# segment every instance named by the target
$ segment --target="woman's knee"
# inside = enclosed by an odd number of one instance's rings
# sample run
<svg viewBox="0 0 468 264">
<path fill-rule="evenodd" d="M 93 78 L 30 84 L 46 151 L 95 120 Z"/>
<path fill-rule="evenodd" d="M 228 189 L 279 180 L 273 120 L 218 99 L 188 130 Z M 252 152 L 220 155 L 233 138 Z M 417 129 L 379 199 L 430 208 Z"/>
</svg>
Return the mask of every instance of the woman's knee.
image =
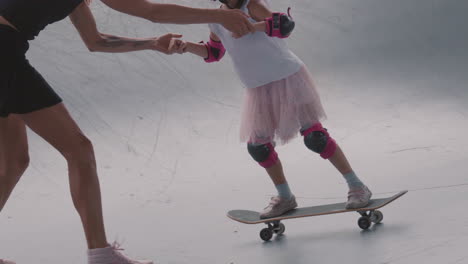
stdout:
<svg viewBox="0 0 468 264">
<path fill-rule="evenodd" d="M 25 153 L 20 154 L 18 158 L 16 160 L 16 166 L 19 171 L 23 172 L 29 167 L 30 161 L 30 157 L 28 153 L 27 152 L 23 152 Z"/>
<path fill-rule="evenodd" d="M 7 166 L 3 168 L 0 168 L 0 185 L 1 185 L 8 188 L 9 189 L 14 187 L 18 182 L 29 165 L 29 157 L 27 154 L 25 155 L 17 158 L 9 162 Z"/>
<path fill-rule="evenodd" d="M 67 149 L 62 151 L 63 156 L 65 157 L 68 162 L 79 163 L 94 163 L 94 154 L 93 145 L 90 139 L 82 133 L 77 133 L 75 137 L 70 140 L 71 144 Z"/>
<path fill-rule="evenodd" d="M 7 164 L 0 169 L 0 179 L 4 184 L 11 185 L 15 185 L 19 180 L 29 165 L 30 159 L 27 152 L 19 155 L 11 156 L 9 160 L 4 163 Z"/>
</svg>

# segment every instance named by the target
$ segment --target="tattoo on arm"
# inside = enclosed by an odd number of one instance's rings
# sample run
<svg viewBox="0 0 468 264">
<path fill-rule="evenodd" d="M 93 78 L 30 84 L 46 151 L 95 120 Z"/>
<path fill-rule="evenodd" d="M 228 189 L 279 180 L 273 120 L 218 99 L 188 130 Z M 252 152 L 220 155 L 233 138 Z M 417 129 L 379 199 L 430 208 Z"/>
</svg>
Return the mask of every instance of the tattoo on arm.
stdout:
<svg viewBox="0 0 468 264">
<path fill-rule="evenodd" d="M 99 45 L 110 48 L 116 48 L 124 46 L 129 46 L 137 48 L 147 44 L 151 41 L 149 40 L 133 40 L 120 37 L 116 36 L 106 35 L 102 35 L 103 39 L 99 42 Z"/>
<path fill-rule="evenodd" d="M 81 3 L 70 15 L 70 18 L 74 25 L 77 29 L 89 50 L 94 51 L 118 53 L 136 51 L 147 49 L 154 49 L 153 45 L 153 41 L 156 43 L 157 38 L 147 39 L 143 39 L 122 37 L 104 34 L 98 31 L 95 21 L 90 9 L 85 3 Z"/>
</svg>

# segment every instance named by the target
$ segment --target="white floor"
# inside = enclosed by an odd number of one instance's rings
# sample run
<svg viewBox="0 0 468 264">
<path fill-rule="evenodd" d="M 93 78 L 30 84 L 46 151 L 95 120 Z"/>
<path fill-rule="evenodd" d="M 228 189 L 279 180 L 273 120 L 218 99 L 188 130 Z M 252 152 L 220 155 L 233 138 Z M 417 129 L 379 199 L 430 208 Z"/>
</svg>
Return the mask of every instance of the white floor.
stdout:
<svg viewBox="0 0 468 264">
<path fill-rule="evenodd" d="M 290 5 L 298 27 L 289 41 L 292 50 L 309 66 L 319 88 L 329 119 L 324 123 L 343 148 L 357 173 L 372 189 L 377 198 L 408 188 L 409 194 L 382 209 L 385 222 L 363 233 L 356 224 L 358 214 L 343 214 L 286 221 L 286 235 L 265 244 L 257 236 L 262 225 L 243 225 L 226 218 L 225 213 L 231 209 L 262 209 L 275 191 L 264 172 L 248 156 L 245 145 L 238 143 L 238 132 L 242 91 L 228 58 L 216 65 L 208 65 L 191 55 L 171 57 L 150 52 L 117 55 L 89 53 L 68 21 L 53 25 L 32 43 L 29 59 L 62 96 L 74 117 L 95 144 L 104 199 L 105 215 L 109 239 L 123 241 L 129 255 L 153 259 L 162 264 L 197 264 L 214 263 L 239 264 L 262 263 L 277 264 L 392 263 L 459 264 L 468 263 L 466 247 L 468 240 L 468 177 L 466 168 L 468 143 L 468 60 L 466 25 L 467 2 L 454 0 L 316 0 L 272 1 L 276 10 L 284 10 Z M 23 263 L 71 264 L 85 263 L 85 243 L 80 222 L 69 197 L 65 163 L 58 153 L 30 132 L 31 165 L 0 216 L 0 256 Z M 347 186 L 331 165 L 306 149 L 299 138 L 290 144 L 277 148 L 291 185 L 301 205 L 307 206 L 344 201 Z M 188 26 L 156 25 L 111 11 L 100 3 L 94 3 L 93 8 L 102 32 L 143 37 L 178 31 L 188 40 L 195 41 L 207 39 L 208 31 L 205 25 Z M 217 7 L 209 1 L 179 1 L 171 2 L 204 7 Z"/>
</svg>

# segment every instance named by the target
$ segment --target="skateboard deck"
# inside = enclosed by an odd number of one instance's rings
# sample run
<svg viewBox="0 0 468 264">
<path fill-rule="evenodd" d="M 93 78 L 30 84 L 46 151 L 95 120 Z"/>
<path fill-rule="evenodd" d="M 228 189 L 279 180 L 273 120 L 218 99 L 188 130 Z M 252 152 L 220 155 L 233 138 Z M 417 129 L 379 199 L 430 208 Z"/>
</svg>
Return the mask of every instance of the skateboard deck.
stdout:
<svg viewBox="0 0 468 264">
<path fill-rule="evenodd" d="M 284 232 L 285 227 L 280 221 L 288 219 L 299 218 L 313 216 L 325 215 L 350 212 L 357 212 L 362 216 L 359 218 L 358 225 L 363 229 L 368 229 L 372 223 L 380 223 L 383 219 L 383 215 L 378 209 L 392 202 L 407 193 L 406 189 L 390 197 L 374 199 L 371 199 L 370 203 L 365 207 L 356 209 L 345 209 L 345 203 L 339 203 L 315 206 L 297 208 L 277 217 L 265 219 L 261 219 L 259 212 L 247 210 L 232 210 L 227 213 L 227 216 L 233 220 L 246 224 L 255 224 L 264 223 L 268 225 L 268 229 L 270 232 L 263 230 L 260 235 L 262 239 L 266 241 L 270 239 L 273 233 L 280 234 Z"/>
</svg>

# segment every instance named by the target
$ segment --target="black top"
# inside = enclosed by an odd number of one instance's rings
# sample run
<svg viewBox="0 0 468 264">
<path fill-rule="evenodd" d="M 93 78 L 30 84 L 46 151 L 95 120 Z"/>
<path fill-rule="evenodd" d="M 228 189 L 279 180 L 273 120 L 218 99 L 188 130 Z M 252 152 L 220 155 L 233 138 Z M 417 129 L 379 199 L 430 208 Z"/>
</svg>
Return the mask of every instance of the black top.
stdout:
<svg viewBox="0 0 468 264">
<path fill-rule="evenodd" d="M 66 18 L 83 0 L 0 0 L 0 16 L 2 16 L 18 29 L 28 40 L 32 40 L 48 25 Z"/>
</svg>

